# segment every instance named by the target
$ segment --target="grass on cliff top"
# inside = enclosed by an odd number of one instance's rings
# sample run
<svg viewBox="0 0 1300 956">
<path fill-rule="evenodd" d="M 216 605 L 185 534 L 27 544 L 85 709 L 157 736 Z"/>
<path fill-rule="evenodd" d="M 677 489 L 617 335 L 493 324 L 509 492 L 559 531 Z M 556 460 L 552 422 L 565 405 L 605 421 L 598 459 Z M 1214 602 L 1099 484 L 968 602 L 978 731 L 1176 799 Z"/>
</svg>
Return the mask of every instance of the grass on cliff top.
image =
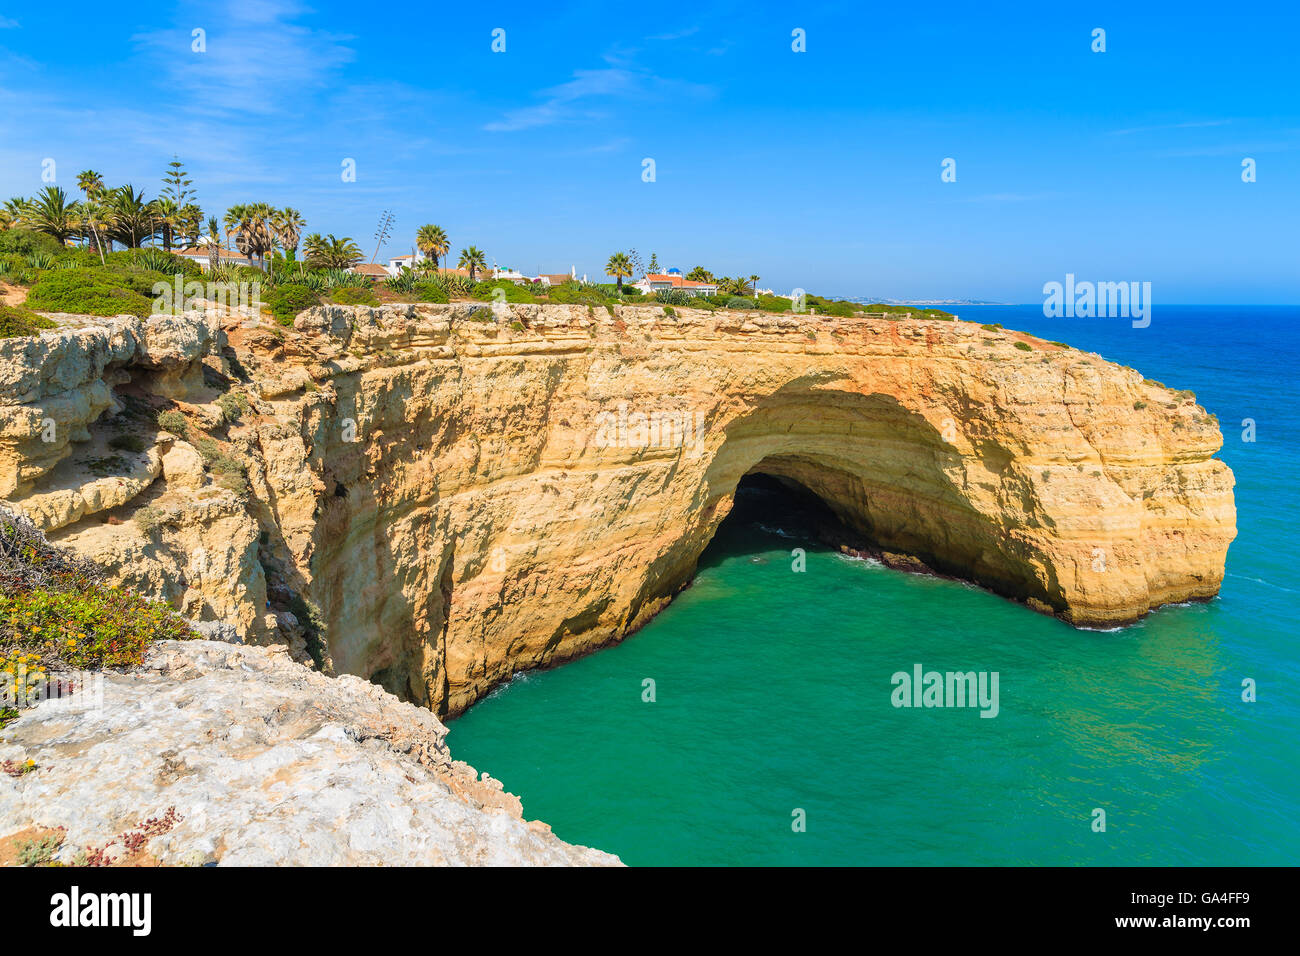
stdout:
<svg viewBox="0 0 1300 956">
<path fill-rule="evenodd" d="M 198 636 L 187 622 L 164 603 L 150 601 L 128 589 L 105 585 L 100 567 L 48 542 L 42 532 L 28 519 L 0 507 L 0 727 L 17 716 L 20 707 L 35 702 L 59 672 L 131 667 L 141 663 L 147 647 L 156 640 L 191 639 Z"/>
</svg>

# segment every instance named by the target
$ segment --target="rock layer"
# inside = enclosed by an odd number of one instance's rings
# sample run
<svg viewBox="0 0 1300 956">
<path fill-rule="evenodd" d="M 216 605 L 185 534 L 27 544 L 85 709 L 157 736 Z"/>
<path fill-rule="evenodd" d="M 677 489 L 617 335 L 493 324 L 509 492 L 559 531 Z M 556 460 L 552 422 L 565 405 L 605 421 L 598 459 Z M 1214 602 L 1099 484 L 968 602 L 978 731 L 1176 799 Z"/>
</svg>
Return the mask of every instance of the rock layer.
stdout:
<svg viewBox="0 0 1300 956">
<path fill-rule="evenodd" d="M 328 670 L 364 676 L 443 715 L 457 713 L 516 671 L 556 663 L 624 636 L 652 616 L 691 576 L 744 474 L 762 472 L 795 480 L 822 498 L 845 524 L 879 544 L 1081 626 L 1129 623 L 1158 605 L 1215 596 L 1235 529 L 1231 471 L 1213 456 L 1222 442 L 1217 423 L 1193 399 L 1098 357 L 1019 334 L 959 322 L 850 319 L 660 308 L 454 305 L 315 308 L 299 316 L 292 331 L 245 320 L 135 323 L 124 319 L 0 348 L 0 490 L 71 546 L 200 620 L 229 623 L 244 641 L 284 641 Z M 97 447 L 125 395 L 168 398 L 248 468 L 247 493 L 219 486 L 183 437 L 152 431 L 131 475 L 161 473 L 129 499 L 71 488 L 79 449 Z M 248 413 L 226 424 L 213 402 L 231 388 L 252 399 Z M 129 518 L 147 504 L 167 519 L 149 538 Z M 33 429 L 51 417 L 60 422 L 60 441 L 44 444 Z"/>
</svg>

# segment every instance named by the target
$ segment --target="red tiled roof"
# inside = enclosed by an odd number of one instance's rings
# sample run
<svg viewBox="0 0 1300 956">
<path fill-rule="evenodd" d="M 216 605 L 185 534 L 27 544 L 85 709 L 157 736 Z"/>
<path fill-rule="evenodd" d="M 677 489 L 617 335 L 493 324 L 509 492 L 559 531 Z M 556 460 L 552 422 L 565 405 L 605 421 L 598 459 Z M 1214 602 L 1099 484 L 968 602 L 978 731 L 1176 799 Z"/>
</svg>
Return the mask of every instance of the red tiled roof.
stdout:
<svg viewBox="0 0 1300 956">
<path fill-rule="evenodd" d="M 189 248 L 172 250 L 172 254 L 193 258 L 208 259 L 210 255 L 209 247 Z M 242 253 L 221 248 L 218 252 L 219 259 L 230 259 L 249 260 L 249 256 Z"/>
<path fill-rule="evenodd" d="M 352 267 L 350 271 L 356 274 L 380 277 L 384 277 L 388 276 L 388 272 L 382 265 L 375 263 L 365 263 Z"/>
<path fill-rule="evenodd" d="M 647 274 L 645 278 L 647 282 L 669 282 L 673 288 L 693 288 L 705 286 L 710 287 L 717 287 L 717 282 L 702 282 L 686 279 L 680 275 L 674 274 Z"/>
</svg>

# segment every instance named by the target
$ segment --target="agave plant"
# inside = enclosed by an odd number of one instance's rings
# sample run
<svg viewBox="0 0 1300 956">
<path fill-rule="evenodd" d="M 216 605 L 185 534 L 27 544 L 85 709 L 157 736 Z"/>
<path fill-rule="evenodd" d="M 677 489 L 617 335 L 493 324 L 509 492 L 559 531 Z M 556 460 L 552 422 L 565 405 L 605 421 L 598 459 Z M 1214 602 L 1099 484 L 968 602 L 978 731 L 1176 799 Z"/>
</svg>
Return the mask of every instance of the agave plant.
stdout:
<svg viewBox="0 0 1300 956">
<path fill-rule="evenodd" d="M 147 270 L 165 273 L 171 273 L 179 271 L 175 258 L 167 252 L 154 248 L 145 248 L 136 251 L 132 257 L 133 263 Z"/>
<path fill-rule="evenodd" d="M 389 278 L 385 282 L 385 286 L 392 291 L 402 293 L 408 293 L 412 291 L 416 283 L 420 278 L 419 274 L 408 267 L 403 267 L 398 274 Z"/>
<path fill-rule="evenodd" d="M 55 268 L 56 258 L 52 253 L 41 250 L 37 250 L 28 255 L 27 262 L 30 267 L 37 270 L 43 270 Z"/>
</svg>

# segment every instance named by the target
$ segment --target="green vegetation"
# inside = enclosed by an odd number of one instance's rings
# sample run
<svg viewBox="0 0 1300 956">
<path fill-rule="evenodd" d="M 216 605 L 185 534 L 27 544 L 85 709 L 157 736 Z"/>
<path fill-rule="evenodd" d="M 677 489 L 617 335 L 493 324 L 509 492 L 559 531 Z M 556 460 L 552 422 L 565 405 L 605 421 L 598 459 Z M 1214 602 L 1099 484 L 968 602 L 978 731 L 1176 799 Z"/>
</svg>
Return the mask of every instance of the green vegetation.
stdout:
<svg viewBox="0 0 1300 956">
<path fill-rule="evenodd" d="M 474 298 L 483 301 L 499 301 L 502 297 L 506 303 L 530 304 L 540 302 L 539 298 L 532 292 L 522 286 L 506 280 L 495 280 L 480 283 L 475 287 Z"/>
<path fill-rule="evenodd" d="M 141 436 L 126 434 L 113 437 L 109 442 L 109 446 L 116 450 L 125 451 L 133 453 L 142 453 L 147 447 L 146 443 Z"/>
<path fill-rule="evenodd" d="M 226 453 L 218 442 L 210 438 L 200 438 L 195 443 L 195 447 L 203 458 L 208 471 L 214 475 L 218 485 L 242 497 L 248 493 L 249 489 L 246 466 L 242 462 Z"/>
<path fill-rule="evenodd" d="M 26 518 L 0 508 L 0 670 L 12 678 L 19 708 L 32 701 L 58 672 L 73 669 L 121 668 L 140 664 L 147 646 L 157 640 L 196 638 L 191 626 L 166 604 L 148 600 L 128 589 L 105 586 L 100 568 L 64 549 L 50 545 L 40 530 Z"/>
<path fill-rule="evenodd" d="M 336 304 L 377 306 L 381 304 L 372 286 L 343 286 L 335 288 L 330 292 L 330 300 Z"/>
<path fill-rule="evenodd" d="M 63 269 L 44 272 L 30 290 L 26 303 L 29 308 L 46 312 L 60 312 L 103 316 L 132 315 L 142 318 L 148 317 L 152 311 L 151 300 L 131 287 L 132 283 L 125 278 L 102 268 Z"/>
<path fill-rule="evenodd" d="M 624 278 L 633 276 L 634 270 L 630 257 L 625 252 L 617 252 L 610 257 L 605 267 L 606 274 L 615 277 L 617 294 L 621 295 L 623 290 L 622 283 Z"/>
<path fill-rule="evenodd" d="M 458 268 L 466 269 L 472 282 L 477 278 L 478 273 L 486 269 L 486 256 L 484 252 L 471 245 L 461 251 L 458 263 Z"/>
<path fill-rule="evenodd" d="M 226 422 L 234 422 L 239 421 L 243 413 L 250 409 L 250 402 L 244 394 L 239 392 L 227 392 L 219 397 L 215 403 L 221 411 Z"/>
<path fill-rule="evenodd" d="M 416 246 L 426 256 L 432 259 L 433 268 L 436 271 L 442 258 L 446 256 L 450 250 L 449 242 L 445 232 L 439 225 L 427 224 L 420 227 L 416 235 Z"/>
<path fill-rule="evenodd" d="M 157 414 L 157 424 L 159 428 L 183 438 L 187 435 L 188 428 L 188 422 L 183 414 L 175 410 L 167 410 Z"/>
<path fill-rule="evenodd" d="M 1033 350 L 1032 346 L 1027 343 L 1023 341 L 1017 341 L 1014 343 L 1014 347 L 1020 350 L 1028 352 Z"/>
<path fill-rule="evenodd" d="M 54 328 L 55 323 L 36 313 L 25 308 L 0 305 L 0 339 L 36 335 L 42 330 Z"/>
<path fill-rule="evenodd" d="M 269 310 L 279 324 L 290 328 L 296 315 L 309 308 L 321 304 L 318 294 L 306 285 L 290 284 L 278 285 L 264 296 L 263 307 Z"/>
</svg>

